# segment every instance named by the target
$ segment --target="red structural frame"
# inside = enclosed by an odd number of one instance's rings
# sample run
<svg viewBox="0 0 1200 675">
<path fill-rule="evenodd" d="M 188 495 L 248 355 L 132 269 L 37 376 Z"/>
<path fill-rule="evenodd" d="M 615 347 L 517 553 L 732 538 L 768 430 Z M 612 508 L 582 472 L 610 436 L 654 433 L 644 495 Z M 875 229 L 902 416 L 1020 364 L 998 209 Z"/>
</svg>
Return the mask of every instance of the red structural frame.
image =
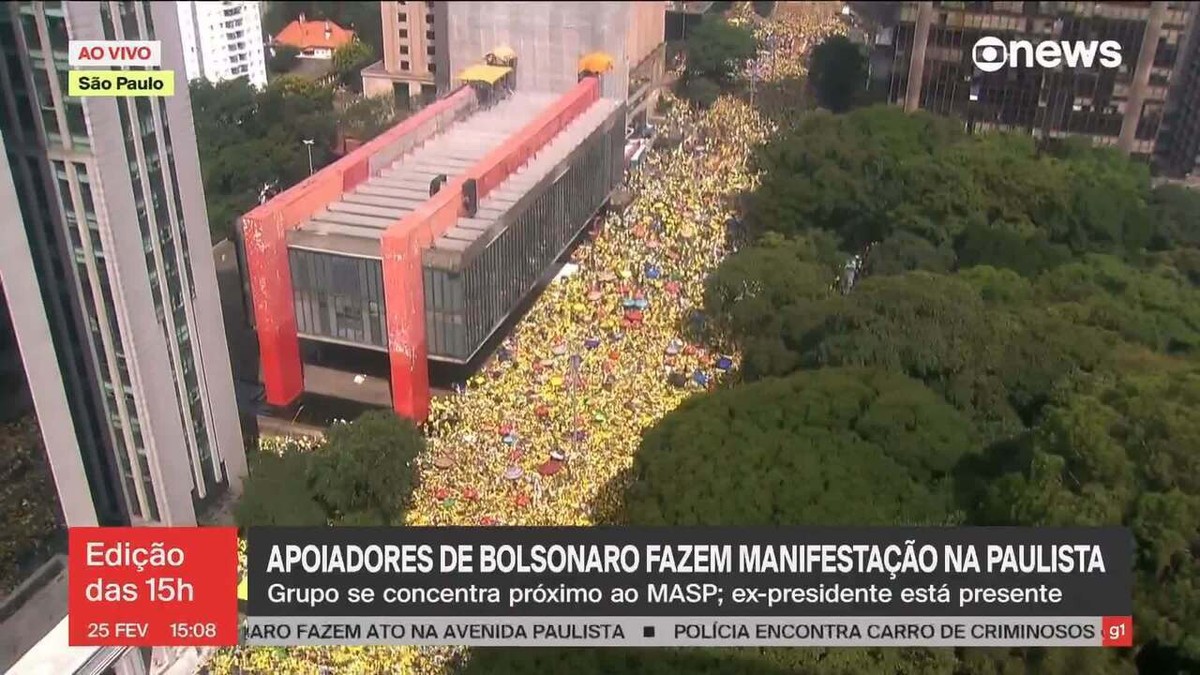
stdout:
<svg viewBox="0 0 1200 675">
<path fill-rule="evenodd" d="M 397 413 L 421 421 L 428 417 L 430 401 L 421 252 L 464 216 L 462 194 L 465 181 L 475 179 L 480 200 L 503 182 L 600 97 L 599 79 L 587 77 L 496 149 L 453 180 L 428 201 L 386 230 L 381 241 L 393 407 Z M 372 175 L 371 156 L 402 142 L 414 146 L 441 130 L 436 122 L 447 114 L 474 104 L 475 94 L 466 86 L 412 116 L 375 139 L 242 217 L 242 223 L 267 403 L 278 406 L 290 405 L 304 390 L 287 247 L 287 233 Z"/>
</svg>

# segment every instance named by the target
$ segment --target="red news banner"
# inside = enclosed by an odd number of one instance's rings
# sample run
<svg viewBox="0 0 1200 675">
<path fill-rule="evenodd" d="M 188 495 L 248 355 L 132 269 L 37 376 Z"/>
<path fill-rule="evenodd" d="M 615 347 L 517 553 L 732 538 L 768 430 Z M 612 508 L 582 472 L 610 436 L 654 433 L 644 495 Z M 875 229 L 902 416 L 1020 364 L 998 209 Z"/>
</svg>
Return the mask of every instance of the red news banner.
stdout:
<svg viewBox="0 0 1200 675">
<path fill-rule="evenodd" d="M 218 527 L 170 527 L 158 528 L 76 527 L 69 530 L 69 643 L 74 646 L 224 646 L 238 643 L 237 588 L 237 529 Z"/>
</svg>

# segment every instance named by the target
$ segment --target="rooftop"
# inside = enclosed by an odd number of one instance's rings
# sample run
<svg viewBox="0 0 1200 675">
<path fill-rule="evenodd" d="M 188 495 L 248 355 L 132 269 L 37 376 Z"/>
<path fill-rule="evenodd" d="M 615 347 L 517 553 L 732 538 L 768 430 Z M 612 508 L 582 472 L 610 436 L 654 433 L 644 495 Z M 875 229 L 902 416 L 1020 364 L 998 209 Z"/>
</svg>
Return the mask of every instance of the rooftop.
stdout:
<svg viewBox="0 0 1200 675">
<path fill-rule="evenodd" d="M 493 191 L 480 200 L 475 218 L 458 218 L 457 223 L 435 241 L 427 260 L 438 260 L 443 257 L 448 257 L 448 264 L 461 259 L 461 254 L 488 243 L 503 230 L 502 218 L 539 183 L 552 175 L 562 162 L 606 120 L 618 106 L 619 102 L 609 99 L 601 99 L 587 109 L 560 132 L 527 164 L 510 176 Z M 437 256 L 438 252 L 445 252 L 450 256 Z"/>
<path fill-rule="evenodd" d="M 304 15 L 300 15 L 280 31 L 274 38 L 275 43 L 290 45 L 301 50 L 316 49 L 329 49 L 334 50 L 350 42 L 356 37 L 353 30 L 346 29 L 329 20 L 307 20 Z"/>
<path fill-rule="evenodd" d="M 288 245 L 292 247 L 377 258 L 381 255 L 379 242 L 387 228 L 429 200 L 430 184 L 435 177 L 444 173 L 448 180 L 460 175 L 532 120 L 559 97 L 555 94 L 518 92 L 489 109 L 478 112 L 402 156 L 390 166 L 319 211 L 288 233 Z"/>
</svg>

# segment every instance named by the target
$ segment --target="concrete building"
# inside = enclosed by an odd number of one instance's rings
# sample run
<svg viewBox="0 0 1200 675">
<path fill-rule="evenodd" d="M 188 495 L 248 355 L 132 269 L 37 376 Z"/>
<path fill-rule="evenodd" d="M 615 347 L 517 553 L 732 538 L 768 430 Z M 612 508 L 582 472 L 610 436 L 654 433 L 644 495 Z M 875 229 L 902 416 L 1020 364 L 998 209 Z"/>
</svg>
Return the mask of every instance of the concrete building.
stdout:
<svg viewBox="0 0 1200 675">
<path fill-rule="evenodd" d="M 414 107 L 431 102 L 438 94 L 448 89 L 451 75 L 445 43 L 448 2 L 383 0 L 380 5 L 383 40 L 383 58 L 362 71 L 364 93 L 369 96 L 393 95 L 398 104 L 405 107 Z"/>
<path fill-rule="evenodd" d="M 614 68 L 604 79 L 604 95 L 625 99 L 631 120 L 641 121 L 656 102 L 658 89 L 666 73 L 664 40 L 667 2 L 411 2 L 383 1 L 381 7 L 384 43 L 384 59 L 363 70 L 364 91 L 369 95 L 394 95 L 402 103 L 420 98 L 423 104 L 453 85 L 459 73 L 499 48 L 512 49 L 518 60 L 516 87 L 526 90 L 565 92 L 577 82 L 579 58 L 598 51 L 613 56 Z"/>
<path fill-rule="evenodd" d="M 614 59 L 613 69 L 603 78 L 604 96 L 626 100 L 631 119 L 642 115 L 657 99 L 657 85 L 665 72 L 665 48 L 664 44 L 666 3 L 661 1 L 639 2 L 612 1 L 594 2 L 496 2 L 465 0 L 448 3 L 447 47 L 451 73 L 456 74 L 479 61 L 481 57 L 502 46 L 512 49 L 517 54 L 516 85 L 519 90 L 561 92 L 569 90 L 578 79 L 578 60 L 589 53 L 604 52 Z"/>
<path fill-rule="evenodd" d="M 554 270 L 554 265 L 622 181 L 626 113 L 623 89 L 614 97 L 601 96 L 603 77 L 587 77 L 558 92 L 511 86 L 509 68 L 479 66 L 488 83 L 462 86 L 311 177 L 243 216 L 241 231 L 250 285 L 267 402 L 276 406 L 299 405 L 305 393 L 390 404 L 398 413 L 423 421 L 430 405 L 429 362 L 470 364 L 534 289 Z M 355 369 L 376 355 L 384 358 L 386 374 L 382 379 L 340 370 L 311 357 L 329 346 L 352 350 Z"/>
<path fill-rule="evenodd" d="M 1193 11 L 1191 18 L 1191 25 L 1180 51 L 1180 62 L 1172 78 L 1162 133 L 1156 148 L 1155 165 L 1157 170 L 1165 176 L 1178 179 L 1200 180 L 1200 11 Z"/>
<path fill-rule="evenodd" d="M 1196 9 L 1194 2 L 1073 2 L 1051 3 L 1007 2 L 902 2 L 894 31 L 882 42 L 892 55 L 887 99 L 910 110 L 922 109 L 963 118 L 972 129 L 1025 130 L 1039 137 L 1082 136 L 1142 158 L 1152 157 L 1161 128 L 1168 91 L 1176 70 L 1185 63 L 1179 52 Z M 1123 61 L 1119 67 L 1070 68 L 1006 67 L 983 73 L 973 62 L 972 53 L 976 41 L 983 37 L 1034 42 L 1109 41 L 1119 42 Z"/>
<path fill-rule="evenodd" d="M 187 0 L 178 0 L 176 4 L 188 80 L 199 79 L 215 82 L 245 77 L 256 87 L 265 87 L 267 82 L 260 2 L 252 1 L 220 2 Z"/>
<path fill-rule="evenodd" d="M 0 7 L 0 51 L 9 67 L 0 70 L 0 133 L 5 151 L 0 172 L 0 276 L 66 524 L 192 525 L 222 491 L 239 489 L 246 466 L 219 303 L 190 105 L 185 86 L 171 98 L 75 98 L 66 96 L 67 49 L 69 40 L 162 40 L 164 68 L 183 74 L 185 66 L 175 2 L 75 2 L 13 2 Z M 7 672 L 75 672 L 75 665 L 100 659 L 120 673 L 158 672 L 183 658 L 196 658 L 195 650 L 67 650 L 64 619 L 33 648 L 16 648 L 26 655 Z M 40 606 L 35 613 L 39 621 L 52 619 L 53 606 Z"/>
</svg>

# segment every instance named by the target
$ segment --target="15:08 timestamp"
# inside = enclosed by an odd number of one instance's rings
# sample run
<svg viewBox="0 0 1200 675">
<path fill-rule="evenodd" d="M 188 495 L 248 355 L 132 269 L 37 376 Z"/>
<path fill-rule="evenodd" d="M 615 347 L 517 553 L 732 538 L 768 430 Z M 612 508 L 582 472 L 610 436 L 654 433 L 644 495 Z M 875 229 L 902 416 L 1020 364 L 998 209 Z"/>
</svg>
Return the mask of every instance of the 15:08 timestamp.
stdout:
<svg viewBox="0 0 1200 675">
<path fill-rule="evenodd" d="M 180 622 L 170 624 L 170 633 L 172 638 L 181 639 L 216 638 L 218 631 L 216 623 L 195 623 Z"/>
</svg>

